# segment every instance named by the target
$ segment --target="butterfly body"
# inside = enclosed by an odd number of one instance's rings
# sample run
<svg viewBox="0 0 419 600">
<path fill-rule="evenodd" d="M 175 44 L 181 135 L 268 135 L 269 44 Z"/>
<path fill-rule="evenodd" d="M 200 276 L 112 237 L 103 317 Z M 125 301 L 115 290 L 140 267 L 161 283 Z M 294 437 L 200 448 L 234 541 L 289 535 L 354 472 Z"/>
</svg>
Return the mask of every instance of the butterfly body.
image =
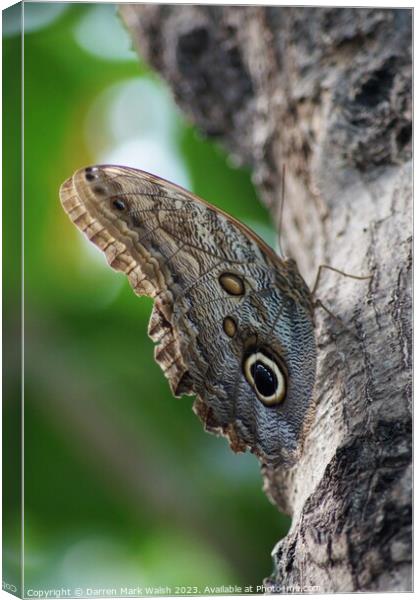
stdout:
<svg viewBox="0 0 419 600">
<path fill-rule="evenodd" d="M 155 357 L 168 379 L 174 395 L 196 394 L 195 409 L 207 429 L 227 436 L 234 450 L 251 449 L 266 464 L 291 463 L 297 458 L 312 409 L 312 395 L 316 366 L 312 297 L 293 260 L 280 258 L 252 231 L 225 213 L 177 186 L 145 172 L 123 167 L 98 166 L 78 170 L 59 190 L 63 207 L 77 227 L 104 252 L 111 267 L 126 274 L 136 294 L 154 297 L 154 306 L 149 326 L 149 335 L 156 342 Z"/>
</svg>

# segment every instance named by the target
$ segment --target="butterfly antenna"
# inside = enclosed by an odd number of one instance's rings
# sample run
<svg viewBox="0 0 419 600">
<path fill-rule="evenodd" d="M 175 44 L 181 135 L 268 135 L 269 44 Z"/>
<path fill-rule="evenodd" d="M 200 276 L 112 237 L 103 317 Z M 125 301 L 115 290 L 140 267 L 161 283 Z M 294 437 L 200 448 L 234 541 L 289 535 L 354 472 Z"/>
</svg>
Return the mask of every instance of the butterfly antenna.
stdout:
<svg viewBox="0 0 419 600">
<path fill-rule="evenodd" d="M 283 216 L 283 212 L 285 197 L 285 184 L 286 166 L 284 162 L 282 169 L 281 194 L 279 211 L 278 234 L 278 251 L 280 256 L 284 257 L 284 254 L 282 250 L 281 243 L 282 226 Z"/>
</svg>

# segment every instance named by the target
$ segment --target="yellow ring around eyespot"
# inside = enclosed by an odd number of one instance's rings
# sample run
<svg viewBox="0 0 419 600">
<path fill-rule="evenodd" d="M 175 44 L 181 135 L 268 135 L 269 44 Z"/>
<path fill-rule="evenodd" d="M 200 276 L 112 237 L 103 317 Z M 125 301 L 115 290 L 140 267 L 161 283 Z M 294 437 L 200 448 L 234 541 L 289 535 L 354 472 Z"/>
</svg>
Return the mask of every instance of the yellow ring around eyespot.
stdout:
<svg viewBox="0 0 419 600">
<path fill-rule="evenodd" d="M 246 358 L 244 365 L 244 370 L 246 378 L 249 383 L 255 391 L 260 401 L 267 406 L 272 406 L 280 403 L 284 399 L 286 390 L 286 383 L 284 375 L 276 363 L 271 359 L 261 352 L 255 352 Z M 251 371 L 251 367 L 258 361 L 260 362 L 272 371 L 276 376 L 278 384 L 276 392 L 268 397 L 262 395 L 256 388 Z"/>
</svg>

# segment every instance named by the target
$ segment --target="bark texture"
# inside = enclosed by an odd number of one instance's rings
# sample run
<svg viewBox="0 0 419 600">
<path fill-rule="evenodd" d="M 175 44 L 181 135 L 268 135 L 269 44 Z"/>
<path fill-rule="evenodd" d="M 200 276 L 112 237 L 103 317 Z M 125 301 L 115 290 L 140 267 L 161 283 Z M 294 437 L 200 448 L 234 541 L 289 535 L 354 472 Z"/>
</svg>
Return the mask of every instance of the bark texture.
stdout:
<svg viewBox="0 0 419 600">
<path fill-rule="evenodd" d="M 266 494 L 280 509 L 292 515 L 291 531 L 273 550 L 274 571 L 266 581 L 280 591 L 314 590 L 328 592 L 411 590 L 411 269 L 412 203 L 411 174 L 411 10 L 141 5 L 124 5 L 119 9 L 141 55 L 167 79 L 180 106 L 203 132 L 220 140 L 238 163 L 251 165 L 254 181 L 278 224 L 282 167 L 286 163 L 286 199 L 281 235 L 282 246 L 297 262 L 308 283 L 313 282 L 319 264 L 325 263 L 354 274 L 373 274 L 369 281 L 357 281 L 324 271 L 318 294 L 324 304 L 348 326 L 343 327 L 324 311 L 317 310 L 318 365 L 315 419 L 305 439 L 303 458 L 292 470 L 270 470 L 262 465 Z"/>
</svg>

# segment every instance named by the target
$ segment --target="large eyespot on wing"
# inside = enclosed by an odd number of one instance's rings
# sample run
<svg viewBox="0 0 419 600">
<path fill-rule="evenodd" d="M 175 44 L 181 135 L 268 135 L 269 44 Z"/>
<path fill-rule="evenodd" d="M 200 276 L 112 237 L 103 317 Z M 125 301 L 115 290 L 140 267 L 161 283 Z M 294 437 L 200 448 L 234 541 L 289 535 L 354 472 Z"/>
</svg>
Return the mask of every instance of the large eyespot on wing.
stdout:
<svg viewBox="0 0 419 600">
<path fill-rule="evenodd" d="M 244 364 L 244 372 L 247 380 L 256 393 L 259 400 L 266 406 L 274 406 L 278 405 L 284 400 L 286 393 L 286 376 L 284 372 L 284 368 L 276 361 L 268 356 L 262 351 L 254 351 L 245 357 Z"/>
</svg>

